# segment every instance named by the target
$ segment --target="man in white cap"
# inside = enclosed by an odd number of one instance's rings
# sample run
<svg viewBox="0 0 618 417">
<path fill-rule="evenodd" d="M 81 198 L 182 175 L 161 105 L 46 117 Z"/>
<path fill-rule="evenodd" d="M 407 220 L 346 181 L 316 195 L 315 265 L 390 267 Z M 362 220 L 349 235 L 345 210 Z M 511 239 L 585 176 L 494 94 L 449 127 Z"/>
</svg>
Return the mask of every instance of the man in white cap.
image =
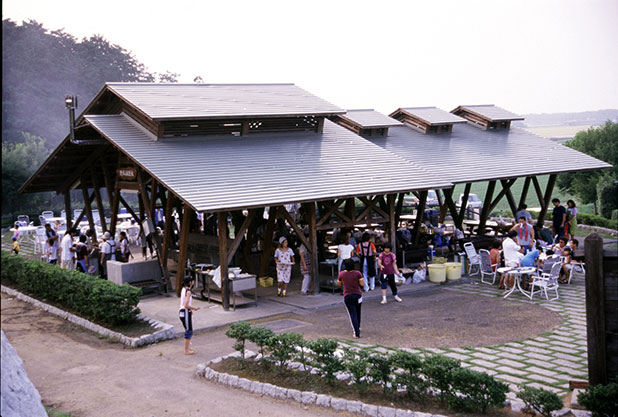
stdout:
<svg viewBox="0 0 618 417">
<path fill-rule="evenodd" d="M 103 267 L 102 269 L 103 277 L 107 280 L 107 267 L 106 265 L 108 260 L 116 260 L 115 254 L 116 250 L 117 243 L 113 239 L 109 232 L 105 232 L 103 236 L 104 243 L 101 246 L 101 263 Z"/>
</svg>

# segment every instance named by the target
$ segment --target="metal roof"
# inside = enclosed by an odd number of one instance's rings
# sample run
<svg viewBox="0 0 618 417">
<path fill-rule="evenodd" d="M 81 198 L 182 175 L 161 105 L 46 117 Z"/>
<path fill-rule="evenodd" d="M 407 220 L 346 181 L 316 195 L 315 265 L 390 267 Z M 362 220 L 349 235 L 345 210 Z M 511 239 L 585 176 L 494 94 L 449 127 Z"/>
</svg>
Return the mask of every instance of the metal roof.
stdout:
<svg viewBox="0 0 618 417">
<path fill-rule="evenodd" d="M 362 128 L 379 128 L 397 126 L 403 125 L 404 124 L 394 119 L 372 109 L 358 109 L 354 110 L 349 110 L 343 115 L 339 116 L 348 119 Z"/>
<path fill-rule="evenodd" d="M 462 109 L 474 114 L 476 114 L 492 122 L 510 120 L 524 120 L 524 117 L 516 114 L 494 105 L 463 105 L 453 110 L 453 112 L 458 109 Z"/>
<path fill-rule="evenodd" d="M 93 127 L 153 176 L 199 212 L 275 205 L 293 202 L 304 202 L 337 198 L 409 191 L 453 186 L 450 182 L 441 178 L 441 174 L 428 171 L 387 151 L 327 120 L 322 134 L 311 132 L 299 133 L 253 134 L 245 136 L 194 136 L 154 140 L 124 115 L 92 115 L 84 117 Z"/>
<path fill-rule="evenodd" d="M 197 119 L 243 117 L 261 116 L 266 117 L 274 117 L 304 115 L 328 115 L 346 113 L 342 109 L 292 84 L 202 84 L 150 83 L 107 83 L 106 87 L 154 120 Z"/>
<path fill-rule="evenodd" d="M 424 121 L 430 125 L 439 125 L 459 123 L 464 123 L 467 121 L 460 117 L 436 107 L 408 107 L 404 108 L 401 108 L 396 111 L 402 111 Z"/>
<path fill-rule="evenodd" d="M 388 137 L 370 137 L 369 141 L 409 161 L 413 162 L 453 183 L 463 183 L 574 171 L 580 171 L 607 168 L 611 165 L 575 150 L 517 128 L 487 131 L 476 128 L 468 124 L 459 124 L 450 133 L 432 134 L 424 134 L 407 127 L 390 128 Z"/>
</svg>

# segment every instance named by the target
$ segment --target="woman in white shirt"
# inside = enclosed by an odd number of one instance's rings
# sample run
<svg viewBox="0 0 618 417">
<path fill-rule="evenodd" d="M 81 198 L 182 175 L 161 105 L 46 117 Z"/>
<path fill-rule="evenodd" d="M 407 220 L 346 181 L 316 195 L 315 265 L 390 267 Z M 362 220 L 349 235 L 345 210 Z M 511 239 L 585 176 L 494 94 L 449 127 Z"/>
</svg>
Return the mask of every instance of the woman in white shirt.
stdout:
<svg viewBox="0 0 618 417">
<path fill-rule="evenodd" d="M 339 270 L 341 273 L 343 266 L 343 260 L 349 259 L 353 257 L 355 253 L 355 249 L 353 245 L 350 244 L 349 240 L 349 236 L 346 235 L 342 244 L 338 245 L 337 251 L 338 263 Z"/>
<path fill-rule="evenodd" d="M 283 235 L 279 240 L 279 248 L 276 249 L 274 256 L 276 263 L 278 287 L 278 296 L 285 297 L 287 292 L 287 287 L 290 281 L 292 265 L 294 264 L 294 251 L 288 247 L 288 241 Z"/>
<path fill-rule="evenodd" d="M 199 310 L 199 308 L 192 306 L 192 299 L 191 290 L 195 281 L 191 275 L 184 278 L 183 287 L 181 291 L 179 311 L 179 317 L 185 329 L 184 338 L 185 355 L 190 355 L 195 354 L 194 350 L 190 349 L 190 341 L 193 333 L 192 322 L 192 317 L 193 311 Z"/>
</svg>

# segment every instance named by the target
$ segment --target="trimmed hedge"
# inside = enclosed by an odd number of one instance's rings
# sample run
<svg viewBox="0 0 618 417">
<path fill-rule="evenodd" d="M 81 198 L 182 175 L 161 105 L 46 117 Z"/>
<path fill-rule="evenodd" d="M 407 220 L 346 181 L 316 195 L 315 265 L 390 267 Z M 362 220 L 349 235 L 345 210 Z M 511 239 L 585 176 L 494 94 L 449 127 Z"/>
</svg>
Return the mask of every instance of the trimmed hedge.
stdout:
<svg viewBox="0 0 618 417">
<path fill-rule="evenodd" d="M 578 213 L 576 217 L 578 224 L 584 224 L 593 226 L 597 226 L 611 229 L 618 230 L 618 221 L 605 218 L 601 216 L 594 215 L 588 214 Z"/>
<path fill-rule="evenodd" d="M 32 260 L 1 251 L 1 282 L 11 284 L 17 288 L 26 292 L 30 295 L 55 303 L 87 319 L 113 325 L 123 324 L 136 320 L 136 316 L 141 311 L 137 307 L 142 290 L 126 284 L 119 286 L 111 282 L 73 270 L 62 269 L 58 266 L 36 260 Z"/>
</svg>

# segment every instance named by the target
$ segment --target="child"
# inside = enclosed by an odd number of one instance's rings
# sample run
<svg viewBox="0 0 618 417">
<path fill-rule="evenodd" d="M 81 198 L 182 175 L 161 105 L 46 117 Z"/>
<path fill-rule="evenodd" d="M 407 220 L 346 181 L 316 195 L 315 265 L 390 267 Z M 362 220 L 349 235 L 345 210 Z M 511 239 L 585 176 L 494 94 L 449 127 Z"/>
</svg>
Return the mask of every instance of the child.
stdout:
<svg viewBox="0 0 618 417">
<path fill-rule="evenodd" d="M 192 312 L 199 310 L 199 307 L 192 306 L 192 301 L 191 288 L 193 287 L 195 280 L 191 275 L 184 278 L 183 287 L 181 291 L 179 314 L 179 317 L 185 329 L 184 338 L 184 345 L 185 355 L 192 355 L 196 353 L 193 349 L 190 349 L 190 341 L 193 333 L 192 324 Z"/>
<path fill-rule="evenodd" d="M 57 249 L 56 241 L 52 238 L 51 238 L 47 240 L 46 253 L 48 261 L 51 264 L 57 264 Z"/>
<path fill-rule="evenodd" d="M 288 241 L 283 235 L 279 240 L 279 248 L 276 249 L 274 256 L 276 262 L 278 286 L 277 296 L 286 297 L 287 287 L 290 281 L 291 271 L 292 266 L 294 263 L 294 252 L 288 246 Z"/>
<path fill-rule="evenodd" d="M 20 246 L 17 240 L 17 237 L 13 236 L 12 238 L 13 244 L 12 253 L 15 253 L 13 254 L 18 255 L 20 250 Z"/>
<path fill-rule="evenodd" d="M 394 274 L 401 275 L 398 269 L 396 261 L 396 255 L 391 252 L 392 246 L 389 242 L 384 244 L 384 251 L 378 256 L 378 266 L 380 269 L 380 283 L 382 295 L 382 299 L 381 304 L 387 304 L 386 295 L 386 290 L 387 286 L 390 286 L 394 298 L 397 302 L 401 302 L 402 300 L 398 295 L 398 290 L 394 278 Z"/>
<path fill-rule="evenodd" d="M 362 242 L 357 245 L 357 253 L 359 254 L 360 258 L 361 271 L 364 277 L 364 291 L 372 291 L 375 287 L 376 263 L 376 247 L 371 241 L 371 235 L 366 231 L 362 236 Z"/>
</svg>

